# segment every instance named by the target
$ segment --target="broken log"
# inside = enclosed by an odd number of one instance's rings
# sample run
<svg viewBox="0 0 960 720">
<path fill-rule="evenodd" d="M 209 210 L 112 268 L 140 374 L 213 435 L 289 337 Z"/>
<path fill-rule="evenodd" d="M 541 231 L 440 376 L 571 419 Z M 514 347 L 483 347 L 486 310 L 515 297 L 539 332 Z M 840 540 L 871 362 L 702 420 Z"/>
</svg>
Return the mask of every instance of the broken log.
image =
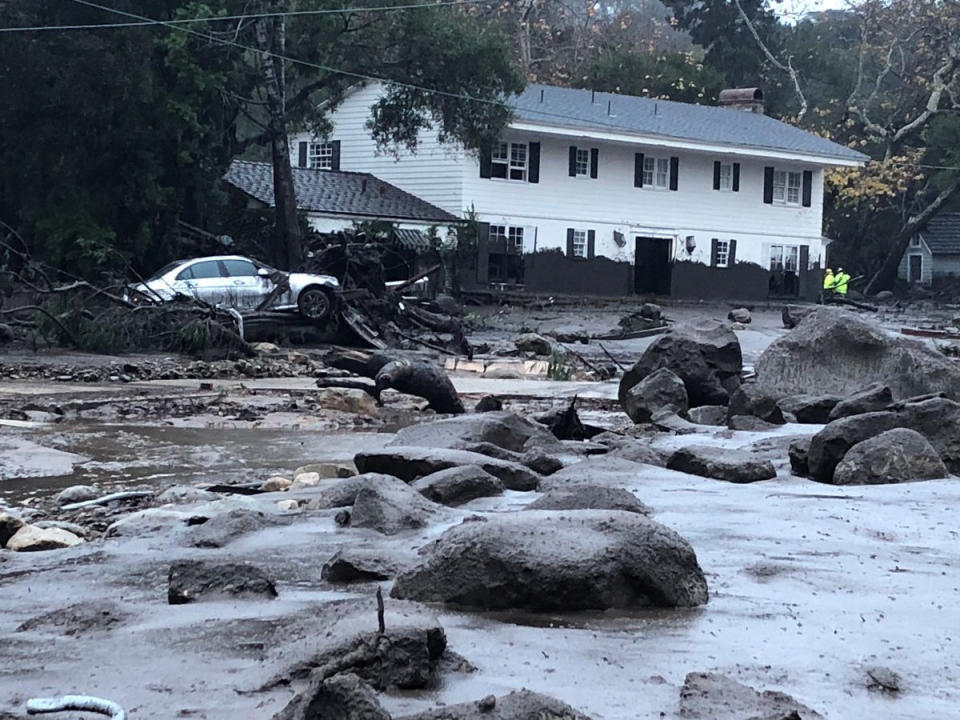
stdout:
<svg viewBox="0 0 960 720">
<path fill-rule="evenodd" d="M 375 380 L 378 393 L 384 389 L 391 388 L 403 393 L 422 397 L 428 401 L 429 407 L 440 413 L 459 414 L 466 412 L 464 406 L 455 388 L 446 373 L 429 363 L 421 361 L 395 360 L 383 366 L 377 374 Z"/>
<path fill-rule="evenodd" d="M 407 280 L 392 288 L 392 291 L 398 293 L 422 279 L 436 272 L 441 269 L 442 265 L 438 264 L 413 276 Z"/>
</svg>

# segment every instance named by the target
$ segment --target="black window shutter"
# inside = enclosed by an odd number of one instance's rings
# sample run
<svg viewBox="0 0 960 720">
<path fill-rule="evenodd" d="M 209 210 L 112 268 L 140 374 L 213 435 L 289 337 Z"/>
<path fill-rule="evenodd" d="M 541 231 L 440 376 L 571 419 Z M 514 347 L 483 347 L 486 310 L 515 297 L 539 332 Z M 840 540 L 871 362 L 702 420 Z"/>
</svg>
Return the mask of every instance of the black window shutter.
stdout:
<svg viewBox="0 0 960 720">
<path fill-rule="evenodd" d="M 772 204 L 773 200 L 773 191 L 774 167 L 770 166 L 765 166 L 764 171 L 763 200 L 764 204 Z"/>
<path fill-rule="evenodd" d="M 679 158 L 675 156 L 670 158 L 670 168 L 669 189 L 672 191 L 678 191 L 678 176 Z"/>
<path fill-rule="evenodd" d="M 577 147 L 570 145 L 569 148 L 569 153 L 568 172 L 570 177 L 575 177 L 577 173 L 576 169 Z"/>
<path fill-rule="evenodd" d="M 592 230 L 588 230 L 587 237 L 587 258 L 591 259 L 595 257 L 595 241 L 596 235 L 595 230 L 590 229 Z"/>
<path fill-rule="evenodd" d="M 596 148 L 592 148 L 590 151 L 590 177 L 594 179 L 598 178 L 598 166 L 599 150 Z"/>
<path fill-rule="evenodd" d="M 481 283 L 487 283 L 489 279 L 489 223 L 477 223 L 477 280 Z"/>
<path fill-rule="evenodd" d="M 540 165 L 540 151 L 541 147 L 539 142 L 531 142 L 529 145 L 529 161 L 528 182 L 533 183 L 539 183 Z"/>
<path fill-rule="evenodd" d="M 567 232 L 567 257 L 574 257 L 574 229 L 568 227 Z"/>
<path fill-rule="evenodd" d="M 643 187 L 643 177 L 644 157 L 644 153 L 635 153 L 634 183 L 634 187 Z"/>
<path fill-rule="evenodd" d="M 802 180 L 802 207 L 810 207 L 812 203 L 812 171 L 803 171 Z"/>
<path fill-rule="evenodd" d="M 740 186 L 740 163 L 733 163 L 732 191 L 739 192 Z"/>
<path fill-rule="evenodd" d="M 492 148 L 483 148 L 480 150 L 479 161 L 479 170 L 480 178 L 491 178 L 492 162 Z"/>
<path fill-rule="evenodd" d="M 336 140 L 331 143 L 332 147 L 331 170 L 340 171 L 341 149 L 341 141 Z"/>
<path fill-rule="evenodd" d="M 714 161 L 713 168 L 713 190 L 720 190 L 720 185 L 721 161 Z"/>
<path fill-rule="evenodd" d="M 728 259 L 727 263 L 728 267 L 733 267 L 736 260 L 736 249 L 737 241 L 734 239 L 730 239 L 729 242 Z"/>
<path fill-rule="evenodd" d="M 299 142 L 298 152 L 299 154 L 298 167 L 307 167 L 307 142 Z"/>
<path fill-rule="evenodd" d="M 802 275 L 808 272 L 809 262 L 809 245 L 801 245 L 799 251 L 799 260 L 798 273 Z"/>
<path fill-rule="evenodd" d="M 718 242 L 719 242 L 717 238 L 713 238 L 711 241 L 711 252 L 710 267 L 717 267 L 718 253 Z"/>
</svg>

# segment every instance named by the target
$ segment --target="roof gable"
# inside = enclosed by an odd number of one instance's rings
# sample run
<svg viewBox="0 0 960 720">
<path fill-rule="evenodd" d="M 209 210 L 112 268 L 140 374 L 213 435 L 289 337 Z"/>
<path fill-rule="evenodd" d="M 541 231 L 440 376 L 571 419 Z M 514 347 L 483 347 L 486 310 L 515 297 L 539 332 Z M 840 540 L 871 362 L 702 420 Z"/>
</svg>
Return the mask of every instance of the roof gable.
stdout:
<svg viewBox="0 0 960 720">
<path fill-rule="evenodd" d="M 960 254 L 960 213 L 940 213 L 928 221 L 925 227 L 919 234 L 928 247 L 932 254 Z"/>
<path fill-rule="evenodd" d="M 293 178 L 299 209 L 316 213 L 442 224 L 461 222 L 459 218 L 368 173 L 322 170 L 293 167 Z M 269 206 L 274 207 L 273 172 L 272 164 L 266 163 L 234 160 L 224 177 L 227 182 L 246 194 Z"/>
</svg>

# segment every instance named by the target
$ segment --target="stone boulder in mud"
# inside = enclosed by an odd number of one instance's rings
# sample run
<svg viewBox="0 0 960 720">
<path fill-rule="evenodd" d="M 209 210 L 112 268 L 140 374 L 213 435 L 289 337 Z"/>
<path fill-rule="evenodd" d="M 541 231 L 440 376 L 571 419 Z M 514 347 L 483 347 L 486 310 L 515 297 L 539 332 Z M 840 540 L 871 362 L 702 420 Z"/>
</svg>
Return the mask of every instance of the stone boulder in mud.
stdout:
<svg viewBox="0 0 960 720">
<path fill-rule="evenodd" d="M 500 480 L 478 466 L 466 466 L 446 469 L 416 480 L 412 485 L 414 489 L 433 502 L 448 506 L 458 506 L 477 498 L 498 495 L 503 492 L 504 487 Z"/>
<path fill-rule="evenodd" d="M 832 478 L 833 485 L 854 485 L 895 483 L 947 477 L 948 471 L 937 452 L 922 434 L 906 428 L 895 428 L 855 444 L 849 449 L 835 469 Z"/>
<path fill-rule="evenodd" d="M 960 366 L 942 354 L 918 341 L 890 335 L 878 326 L 851 312 L 832 308 L 823 308 L 812 313 L 795 329 L 772 343 L 762 354 L 755 365 L 757 383 L 775 397 L 806 393 L 815 388 L 817 392 L 847 396 L 863 388 L 865 383 L 879 382 L 889 386 L 896 400 L 943 390 L 949 398 L 960 400 Z"/>
<path fill-rule="evenodd" d="M 186 543 L 191 546 L 201 548 L 221 548 L 242 536 L 283 522 L 281 519 L 263 512 L 245 509 L 236 509 L 209 517 L 205 522 L 191 526 L 187 534 Z M 198 518 L 194 517 L 191 521 L 196 522 Z"/>
<path fill-rule="evenodd" d="M 606 510 L 619 510 L 646 515 L 650 514 L 650 509 L 633 494 L 626 489 L 595 485 L 576 485 L 564 488 L 555 488 L 547 491 L 539 498 L 524 509 L 529 510 L 568 510 L 583 509 Z"/>
<path fill-rule="evenodd" d="M 262 569 L 251 565 L 232 563 L 220 563 L 204 561 L 180 561 L 171 565 L 168 576 L 168 603 L 172 605 L 227 598 L 234 599 L 272 599 L 277 597 L 277 591 L 274 583 Z"/>
<path fill-rule="evenodd" d="M 409 485 L 373 485 L 359 491 L 350 512 L 350 527 L 373 529 L 381 533 L 389 535 L 426 526 L 431 522 L 441 519 L 445 514 L 443 507 L 427 499 Z"/>
<path fill-rule="evenodd" d="M 697 672 L 688 674 L 680 693 L 679 716 L 687 720 L 785 720 L 823 720 L 823 716 L 784 693 L 776 691 L 765 691 L 761 692 L 718 673 Z"/>
<path fill-rule="evenodd" d="M 391 716 L 380 704 L 372 688 L 354 674 L 342 674 L 326 677 L 324 671 L 318 670 L 311 674 L 307 687 L 290 700 L 287 706 L 273 716 L 273 720 L 317 720 L 329 718 L 340 720 L 391 720 Z"/>
<path fill-rule="evenodd" d="M 20 552 L 44 551 L 68 548 L 83 542 L 81 538 L 71 532 L 58 528 L 42 528 L 32 525 L 23 525 L 7 540 L 5 547 L 9 550 Z"/>
<path fill-rule="evenodd" d="M 827 394 L 823 395 L 816 395 L 803 393 L 782 398 L 777 403 L 782 412 L 792 414 L 797 423 L 812 424 L 824 424 L 830 421 L 830 413 L 842 399 L 840 396 Z"/>
<path fill-rule="evenodd" d="M 407 485 L 404 481 L 394 476 L 381 473 L 365 473 L 351 477 L 332 480 L 308 491 L 307 509 L 312 510 L 352 506 L 360 492 L 365 489 L 383 487 L 399 487 Z"/>
<path fill-rule="evenodd" d="M 535 449 L 558 452 L 567 452 L 561 442 L 544 426 L 509 411 L 495 411 L 443 419 L 432 422 L 415 424 L 401 429 L 388 446 L 417 446 L 435 448 L 470 450 L 479 445 L 487 443 L 514 453 L 522 453 Z"/>
<path fill-rule="evenodd" d="M 387 580 L 396 574 L 397 569 L 393 562 L 384 557 L 384 553 L 355 547 L 348 546 L 340 549 L 321 567 L 321 579 L 334 583 L 342 583 Z"/>
<path fill-rule="evenodd" d="M 22 519 L 11 513 L 5 512 L 0 512 L 0 547 L 4 547 L 9 539 L 15 535 L 25 524 Z"/>
<path fill-rule="evenodd" d="M 837 403 L 829 415 L 829 420 L 833 420 L 854 415 L 885 410 L 893 401 L 893 393 L 887 385 L 878 382 L 869 385 Z"/>
<path fill-rule="evenodd" d="M 476 701 L 444 706 L 438 709 L 425 711 L 417 714 L 398 717 L 394 720 L 591 720 L 589 716 L 554 698 L 524 689 L 500 697 L 488 696 Z"/>
<path fill-rule="evenodd" d="M 475 465 L 498 478 L 507 489 L 523 491 L 535 490 L 540 481 L 540 476 L 526 467 L 516 462 L 494 458 L 474 452 L 463 450 L 423 447 L 389 446 L 382 450 L 358 453 L 353 460 L 361 473 L 380 473 L 389 474 L 408 482 L 439 471 L 458 466 Z"/>
<path fill-rule="evenodd" d="M 751 416 L 775 425 L 784 424 L 785 420 L 782 412 L 774 398 L 765 392 L 754 383 L 742 384 L 731 396 L 728 407 L 728 418 L 739 416 Z"/>
<path fill-rule="evenodd" d="M 537 611 L 562 611 L 653 606 L 692 607 L 708 602 L 707 584 L 692 547 L 676 532 L 637 513 L 600 510 L 580 510 L 563 512 L 534 511 L 493 516 L 484 521 L 465 522 L 445 532 L 435 543 L 424 550 L 420 565 L 398 577 L 391 596 L 427 602 L 438 602 L 483 609 L 523 609 Z"/>
<path fill-rule="evenodd" d="M 515 338 L 513 342 L 518 351 L 524 353 L 532 353 L 538 356 L 545 356 L 550 355 L 553 349 L 553 345 L 549 338 L 543 336 L 535 333 L 523 333 Z"/>
<path fill-rule="evenodd" d="M 776 476 L 776 470 L 769 460 L 760 459 L 743 450 L 729 449 L 698 445 L 694 445 L 677 450 L 666 464 L 669 469 L 715 479 L 736 483 L 748 483 L 771 479 Z"/>
<path fill-rule="evenodd" d="M 660 368 L 668 368 L 681 378 L 686 388 L 691 407 L 715 404 L 727 405 L 731 391 L 738 387 L 742 365 L 742 355 L 739 340 L 727 324 L 711 324 L 698 326 L 677 326 L 650 345 L 637 363 L 626 372 L 620 382 L 618 398 L 622 407 L 629 390 L 646 377 Z"/>
<path fill-rule="evenodd" d="M 624 393 L 622 404 L 624 410 L 634 423 L 649 423 L 653 416 L 665 411 L 685 416 L 689 408 L 689 401 L 683 380 L 674 372 L 666 368 L 660 368 L 645 377 Z"/>
</svg>

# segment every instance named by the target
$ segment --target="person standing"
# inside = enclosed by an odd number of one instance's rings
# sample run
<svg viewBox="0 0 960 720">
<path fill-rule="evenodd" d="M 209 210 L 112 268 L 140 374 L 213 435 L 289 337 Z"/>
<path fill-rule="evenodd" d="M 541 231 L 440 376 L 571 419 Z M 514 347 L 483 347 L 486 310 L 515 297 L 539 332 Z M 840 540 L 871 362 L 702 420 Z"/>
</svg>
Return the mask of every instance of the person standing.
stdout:
<svg viewBox="0 0 960 720">
<path fill-rule="evenodd" d="M 825 272 L 823 283 L 823 289 L 825 293 L 833 290 L 835 285 L 836 279 L 831 268 L 827 268 Z"/>
<path fill-rule="evenodd" d="M 848 289 L 848 284 L 851 278 L 851 276 L 844 271 L 841 266 L 836 273 L 834 288 L 837 293 L 842 296 L 846 296 Z"/>
</svg>

